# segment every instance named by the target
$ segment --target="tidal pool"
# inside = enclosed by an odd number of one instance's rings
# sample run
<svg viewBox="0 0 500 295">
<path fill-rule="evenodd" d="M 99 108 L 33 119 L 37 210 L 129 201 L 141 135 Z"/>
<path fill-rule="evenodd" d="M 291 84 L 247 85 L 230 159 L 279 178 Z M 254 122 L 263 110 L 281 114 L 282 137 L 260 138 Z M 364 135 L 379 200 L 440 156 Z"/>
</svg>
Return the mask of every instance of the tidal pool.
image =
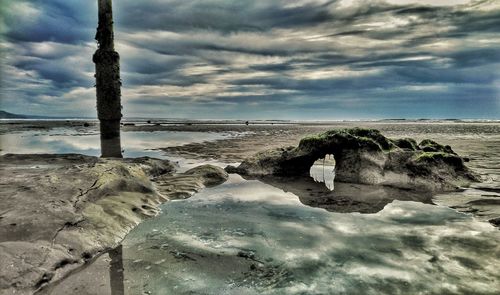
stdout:
<svg viewBox="0 0 500 295">
<path fill-rule="evenodd" d="M 19 154 L 26 153 L 49 153 L 54 154 L 71 153 L 75 153 L 93 156 L 100 156 L 100 144 L 99 133 L 95 132 L 83 132 L 80 130 L 65 128 L 55 128 L 48 131 L 28 131 L 17 133 L 9 133 L 0 135 L 0 154 L 15 153 Z M 238 136 L 241 134 L 234 132 L 221 133 L 209 132 L 186 132 L 164 131 L 147 132 L 141 131 L 121 132 L 121 138 L 123 151 L 123 156 L 132 158 L 146 156 L 166 159 L 179 163 L 183 170 L 191 168 L 199 164 L 200 161 L 189 161 L 182 158 L 169 156 L 158 148 L 178 146 L 191 143 L 199 143 L 207 141 L 213 141 Z M 209 160 L 202 163 L 220 164 L 218 162 Z"/>
<path fill-rule="evenodd" d="M 498 294 L 500 290 L 500 276 L 497 269 L 500 264 L 500 232 L 490 224 L 469 214 L 460 213 L 447 207 L 434 205 L 435 198 L 417 193 L 399 191 L 390 188 L 337 183 L 333 186 L 333 178 L 324 177 L 325 165 L 312 172 L 314 178 L 294 179 L 244 179 L 235 174 L 223 185 L 205 190 L 189 199 L 165 203 L 159 215 L 141 224 L 127 236 L 119 250 L 106 254 L 49 290 L 48 294 L 342 294 Z M 54 129 L 48 132 L 28 132 L 0 135 L 2 153 L 78 153 L 99 156 L 99 139 L 96 133 L 83 134 L 64 129 Z M 236 135 L 231 133 L 175 132 L 122 132 L 122 139 L 126 157 L 149 156 L 171 159 L 157 148 L 218 139 Z M 471 165 L 487 178 L 490 191 L 498 188 L 498 138 L 483 142 L 455 137 L 449 144 L 471 150 Z M 210 160 L 187 160 L 179 158 L 182 170 Z M 483 198 L 497 198 L 497 194 L 483 189 L 474 191 Z M 458 201 L 457 195 L 445 194 L 438 203 L 449 204 L 444 197 Z M 479 213 L 489 212 L 480 208 Z"/>
<path fill-rule="evenodd" d="M 163 213 L 141 224 L 129 234 L 123 242 L 121 251 L 112 255 L 114 268 L 108 273 L 104 273 L 101 279 L 115 294 L 344 294 L 498 294 L 500 279 L 497 267 L 500 263 L 500 235 L 497 229 L 485 222 L 480 222 L 470 215 L 457 212 L 449 208 L 409 201 L 394 201 L 375 214 L 337 213 L 303 205 L 296 195 L 257 180 L 246 180 L 237 175 L 231 175 L 225 184 L 205 190 L 189 199 L 169 202 L 162 206 Z M 85 275 L 77 275 L 65 284 L 76 288 L 85 281 Z M 95 278 L 97 273 L 91 267 L 85 273 Z M 64 294 L 56 289 L 53 294 Z M 92 289 L 89 285 L 80 288 Z"/>
</svg>

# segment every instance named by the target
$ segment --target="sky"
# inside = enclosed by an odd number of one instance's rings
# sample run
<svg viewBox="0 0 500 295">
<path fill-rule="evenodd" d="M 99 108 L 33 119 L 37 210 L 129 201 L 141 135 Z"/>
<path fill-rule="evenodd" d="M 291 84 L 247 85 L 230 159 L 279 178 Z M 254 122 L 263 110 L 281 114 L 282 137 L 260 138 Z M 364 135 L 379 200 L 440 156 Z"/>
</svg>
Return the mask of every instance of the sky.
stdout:
<svg viewBox="0 0 500 295">
<path fill-rule="evenodd" d="M 217 119 L 269 119 L 324 120 L 401 118 L 445 118 L 500 119 L 500 0 L 249 0 L 114 0 L 116 50 L 121 54 L 122 96 L 123 112 L 126 117 Z M 94 39 L 97 22 L 97 1 L 67 0 L 2 0 L 0 7 L 0 109 L 14 113 L 38 115 L 96 117 L 93 54 L 97 46 Z"/>
</svg>

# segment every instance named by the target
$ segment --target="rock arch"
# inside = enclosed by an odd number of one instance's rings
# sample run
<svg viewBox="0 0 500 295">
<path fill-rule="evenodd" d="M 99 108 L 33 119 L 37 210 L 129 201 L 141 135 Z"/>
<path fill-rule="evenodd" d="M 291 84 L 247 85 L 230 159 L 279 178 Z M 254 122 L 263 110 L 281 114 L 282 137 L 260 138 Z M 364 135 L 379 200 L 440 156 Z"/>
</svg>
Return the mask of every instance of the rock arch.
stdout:
<svg viewBox="0 0 500 295">
<path fill-rule="evenodd" d="M 455 153 L 449 146 L 443 146 L 431 140 L 425 140 L 418 144 L 412 139 L 388 139 L 377 130 L 372 129 L 352 128 L 354 129 L 331 130 L 321 134 L 304 138 L 300 141 L 299 146 L 265 151 L 245 160 L 237 167 L 227 166 L 226 171 L 247 175 L 273 175 L 288 176 L 307 175 L 309 169 L 317 159 L 323 158 L 328 154 L 333 154 L 336 162 L 336 181 L 366 184 L 387 185 L 402 188 L 429 190 L 451 190 L 460 185 L 479 180 L 477 176 L 466 167 L 462 158 Z"/>
</svg>

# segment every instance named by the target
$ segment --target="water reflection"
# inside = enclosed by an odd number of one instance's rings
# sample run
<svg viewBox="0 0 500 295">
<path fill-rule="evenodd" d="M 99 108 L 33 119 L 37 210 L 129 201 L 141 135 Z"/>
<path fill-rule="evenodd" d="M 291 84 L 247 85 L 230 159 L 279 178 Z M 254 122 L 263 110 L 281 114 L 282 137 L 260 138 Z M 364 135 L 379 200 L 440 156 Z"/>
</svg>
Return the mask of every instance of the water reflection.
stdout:
<svg viewBox="0 0 500 295">
<path fill-rule="evenodd" d="M 490 286 L 482 283 L 482 278 L 488 277 L 496 281 L 500 278 L 493 266 L 500 261 L 491 256 L 500 238 L 495 229 L 485 223 L 477 222 L 471 217 L 446 208 L 419 203 L 394 201 L 377 214 L 366 215 L 329 213 L 323 210 L 302 205 L 295 195 L 255 180 L 247 181 L 233 174 L 227 183 L 204 191 L 190 199 L 165 204 L 161 215 L 140 225 L 128 235 L 123 244 L 126 289 L 135 294 L 147 293 L 156 294 L 335 294 L 342 289 L 347 294 L 429 293 L 442 294 L 459 289 L 463 293 L 479 293 L 489 291 Z"/>
<path fill-rule="evenodd" d="M 84 133 L 71 129 L 61 128 L 55 128 L 48 131 L 29 131 L 18 133 L 4 134 L 0 135 L 0 154 L 13 153 L 76 153 L 93 156 L 100 156 L 100 138 L 98 132 Z M 139 131 L 135 132 L 122 132 L 121 135 L 122 146 L 124 150 L 124 157 L 138 157 L 142 156 L 161 157 L 163 153 L 154 149 L 166 147 L 178 146 L 190 143 L 197 143 L 207 141 L 211 141 L 235 136 L 235 134 L 225 133 L 191 132 L 180 132 L 164 131 L 146 132 Z"/>
<path fill-rule="evenodd" d="M 256 180 L 246 180 L 237 175 L 230 175 L 229 180 L 221 186 L 207 189 L 187 200 L 174 201 L 164 204 L 160 215 L 144 222 L 126 236 L 121 253 L 112 254 L 112 260 L 121 259 L 124 271 L 110 271 L 113 280 L 122 281 L 127 294 L 335 294 L 339 293 L 352 294 L 445 294 L 449 293 L 476 294 L 487 294 L 500 278 L 496 266 L 500 261 L 493 253 L 497 252 L 500 239 L 497 230 L 488 224 L 477 221 L 469 215 L 461 214 L 448 208 L 413 202 L 393 201 L 377 214 L 339 214 L 303 205 L 294 194 Z M 97 285 L 85 287 L 89 294 L 107 294 L 91 292 Z M 85 277 L 73 278 L 73 283 L 86 282 Z M 113 292 L 119 292 L 122 285 L 116 284 Z M 112 269 L 122 270 L 118 262 Z M 86 275 L 96 276 L 90 269 Z M 322 186 L 311 179 L 311 183 Z"/>
<path fill-rule="evenodd" d="M 314 180 L 314 181 L 323 183 L 330 191 L 334 191 L 335 167 L 335 160 L 333 155 L 329 154 L 324 157 L 326 158 L 316 160 L 313 164 L 310 169 L 310 175 Z"/>
<path fill-rule="evenodd" d="M 331 154 L 325 155 L 325 157 L 314 162 L 310 169 L 310 177 L 281 177 L 269 176 L 257 178 L 259 180 L 290 193 L 297 195 L 302 203 L 309 206 L 322 208 L 334 212 L 346 212 L 375 213 L 380 211 L 388 204 L 395 200 L 412 201 L 427 203 L 432 203 L 431 197 L 430 193 L 399 189 L 385 186 L 367 185 L 360 184 L 335 182 L 335 157 Z"/>
<path fill-rule="evenodd" d="M 110 263 L 110 279 L 111 295 L 125 295 L 124 278 L 123 255 L 123 248 L 121 244 L 117 247 L 109 252 L 109 256 L 111 260 Z"/>
<path fill-rule="evenodd" d="M 335 190 L 331 190 L 322 183 L 314 180 L 309 177 L 285 177 L 267 176 L 258 178 L 259 181 L 271 185 L 284 191 L 292 193 L 297 196 L 302 203 L 308 206 L 322 208 L 332 212 L 337 212 L 348 213 L 352 212 L 369 213 L 376 213 L 380 211 L 388 204 L 395 200 L 408 201 L 413 201 L 432 204 L 432 194 L 428 192 L 423 192 L 394 188 L 386 186 L 369 185 L 349 183 L 335 182 Z"/>
</svg>

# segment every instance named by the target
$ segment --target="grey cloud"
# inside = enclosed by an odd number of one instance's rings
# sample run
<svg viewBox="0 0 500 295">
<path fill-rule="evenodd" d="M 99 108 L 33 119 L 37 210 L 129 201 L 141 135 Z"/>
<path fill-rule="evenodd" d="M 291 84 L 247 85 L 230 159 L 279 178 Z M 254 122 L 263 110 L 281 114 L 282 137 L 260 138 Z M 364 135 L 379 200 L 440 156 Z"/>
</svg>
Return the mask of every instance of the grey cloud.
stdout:
<svg viewBox="0 0 500 295">
<path fill-rule="evenodd" d="M 202 107 L 209 109 L 210 113 L 224 115 L 223 110 L 245 106 L 248 111 L 277 115 L 273 108 L 287 109 L 290 114 L 300 115 L 298 109 L 317 110 L 348 110 L 354 114 L 356 105 L 370 105 L 381 115 L 393 113 L 395 107 L 405 112 L 420 101 L 419 115 L 426 113 L 449 115 L 446 106 L 464 115 L 457 107 L 469 108 L 475 116 L 491 116 L 490 110 L 498 107 L 498 74 L 500 38 L 494 34 L 500 25 L 500 9 L 481 9 L 470 6 L 432 7 L 421 5 L 392 5 L 378 1 L 361 1 L 345 8 L 339 1 L 297 1 L 295 6 L 284 0 L 239 1 L 219 0 L 200 1 L 192 0 L 151 0 L 139 1 L 115 1 L 116 36 L 121 58 L 125 94 L 124 101 L 133 105 L 134 114 L 139 114 L 141 109 L 161 112 L 163 106 L 170 111 L 174 106 L 187 115 Z M 40 98 L 61 96 L 79 87 L 87 88 L 93 85 L 92 45 L 97 20 L 95 3 L 73 0 L 22 1 L 39 13 L 30 20 L 18 9 L 7 8 L 22 15 L 20 24 L 11 15 L 2 21 L 8 25 L 4 35 L 8 65 L 33 76 L 5 77 L 2 92 L 22 97 L 25 103 L 51 106 L 54 101 Z M 473 104 L 477 99 L 490 108 L 482 110 Z M 38 87 L 35 79 L 43 81 Z"/>
<path fill-rule="evenodd" d="M 51 41 L 75 44 L 89 40 L 96 22 L 96 8 L 87 1 L 71 0 L 52 0 L 48 1 L 40 0 L 17 0 L 8 5 L 5 12 L 5 23 L 7 27 L 5 37 L 9 40 L 15 42 L 34 42 Z M 33 9 L 33 13 L 25 13 Z"/>
<path fill-rule="evenodd" d="M 150 29 L 174 31 L 183 31 L 195 29 L 205 29 L 231 32 L 243 30 L 254 31 L 264 31 L 278 27 L 290 27 L 319 24 L 331 18 L 328 7 L 337 1 L 329 1 L 323 4 L 309 5 L 290 7 L 284 7 L 285 1 L 276 0 L 258 1 L 236 1 L 224 0 L 190 1 L 175 0 L 166 2 L 157 0 L 148 1 L 126 1 L 119 10 L 120 14 L 119 20 L 124 27 L 134 29 Z M 145 14 L 153 17 L 144 18 Z"/>
</svg>

